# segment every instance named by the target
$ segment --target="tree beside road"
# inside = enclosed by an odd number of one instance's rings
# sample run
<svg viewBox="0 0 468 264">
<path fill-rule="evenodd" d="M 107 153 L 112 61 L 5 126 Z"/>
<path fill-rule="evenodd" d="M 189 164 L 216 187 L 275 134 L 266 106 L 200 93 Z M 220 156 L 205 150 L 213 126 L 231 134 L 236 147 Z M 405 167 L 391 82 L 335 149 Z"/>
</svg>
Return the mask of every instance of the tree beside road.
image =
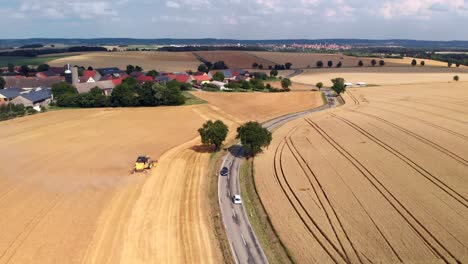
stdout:
<svg viewBox="0 0 468 264">
<path fill-rule="evenodd" d="M 272 133 L 267 129 L 263 127 L 260 123 L 251 121 L 244 124 L 237 129 L 237 134 L 236 138 L 240 140 L 245 150 L 247 155 L 253 157 L 257 154 L 261 152 L 263 147 L 267 147 L 271 143 L 272 137 Z"/>
<path fill-rule="evenodd" d="M 215 146 L 215 150 L 217 151 L 221 148 L 222 144 L 226 138 L 229 130 L 227 126 L 220 120 L 217 120 L 214 122 L 210 120 L 203 124 L 203 125 L 198 131 L 201 137 L 202 143 L 206 145 L 213 145 Z"/>
</svg>

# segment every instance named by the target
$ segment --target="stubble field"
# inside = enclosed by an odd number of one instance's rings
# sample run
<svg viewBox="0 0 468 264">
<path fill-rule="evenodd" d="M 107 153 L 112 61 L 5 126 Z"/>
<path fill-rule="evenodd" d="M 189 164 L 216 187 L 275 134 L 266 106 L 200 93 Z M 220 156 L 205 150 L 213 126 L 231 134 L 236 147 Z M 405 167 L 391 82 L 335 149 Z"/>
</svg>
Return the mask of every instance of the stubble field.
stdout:
<svg viewBox="0 0 468 264">
<path fill-rule="evenodd" d="M 126 66 L 130 64 L 140 66 L 147 71 L 152 70 L 176 72 L 184 72 L 187 70 L 196 70 L 200 62 L 189 52 L 168 52 L 146 51 L 134 51 L 130 52 L 92 52 L 51 61 L 48 63 L 53 66 L 62 66 L 67 64 L 83 66 L 86 67 L 91 66 L 95 68 L 110 67 L 117 67 L 121 69 L 126 69 Z"/>
<path fill-rule="evenodd" d="M 2 212 L 0 236 L 0 263 L 221 263 L 222 257 L 213 230 L 210 215 L 212 211 L 209 207 L 207 171 L 211 154 L 199 149 L 201 143 L 196 131 L 205 120 L 221 119 L 230 127 L 229 139 L 233 139 L 237 125 L 252 118 L 263 120 L 269 117 L 315 106 L 315 95 L 311 94 L 308 100 L 276 94 L 264 94 L 248 93 L 251 99 L 242 97 L 243 102 L 225 109 L 222 105 L 230 100 L 219 92 L 208 98 L 212 104 L 192 106 L 130 109 L 97 109 L 56 111 L 0 123 L 0 161 L 0 208 Z M 130 174 L 138 154 L 148 154 L 159 161 L 158 167 L 145 174 Z M 291 101 L 278 109 L 276 104 L 286 98 Z"/>
<path fill-rule="evenodd" d="M 194 92 L 193 94 L 202 99 L 207 101 L 212 105 L 243 122 L 252 120 L 263 121 L 289 113 L 298 112 L 314 108 L 323 104 L 321 94 L 317 92 L 305 92 L 283 93 L 221 93 L 199 92 Z"/>
<path fill-rule="evenodd" d="M 255 160 L 255 179 L 257 190 L 279 236 L 297 263 L 460 263 L 468 261 L 468 183 L 466 178 L 468 167 L 468 109 L 464 103 L 468 97 L 468 90 L 465 84 L 452 84 L 408 85 L 351 89 L 344 95 L 347 105 L 288 123 L 274 132 L 273 141 L 268 150 Z"/>
<path fill-rule="evenodd" d="M 346 82 L 356 83 L 359 82 L 364 82 L 368 84 L 381 85 L 419 84 L 426 83 L 447 83 L 453 81 L 453 77 L 457 74 L 460 78 L 460 81 L 468 81 L 468 70 L 465 68 L 437 68 L 414 66 L 416 67 L 380 67 L 367 68 L 315 69 L 305 70 L 303 74 L 297 76 L 292 78 L 294 82 L 314 85 L 318 82 L 323 82 L 325 86 L 332 86 L 331 79 L 338 77 L 344 78 Z"/>
</svg>

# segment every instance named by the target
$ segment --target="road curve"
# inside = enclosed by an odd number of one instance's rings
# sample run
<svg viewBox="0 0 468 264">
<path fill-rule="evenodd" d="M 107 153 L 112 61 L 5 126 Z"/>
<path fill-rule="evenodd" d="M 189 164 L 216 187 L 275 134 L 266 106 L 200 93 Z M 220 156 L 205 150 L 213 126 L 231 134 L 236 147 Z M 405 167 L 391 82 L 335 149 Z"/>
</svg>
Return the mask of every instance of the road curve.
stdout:
<svg viewBox="0 0 468 264">
<path fill-rule="evenodd" d="M 243 161 L 242 148 L 241 144 L 231 147 L 229 152 L 224 156 L 222 165 L 220 169 L 226 166 L 229 170 L 228 176 L 223 176 L 219 175 L 218 186 L 218 198 L 224 226 L 226 231 L 232 253 L 236 263 L 269 263 L 260 244 L 250 224 L 245 208 L 243 204 L 233 204 L 231 197 L 236 194 L 241 194 L 239 181 L 240 177 L 240 168 Z M 270 131 L 290 121 L 308 114 L 338 106 L 336 100 L 333 100 L 332 103 L 326 104 L 320 107 L 305 111 L 282 116 L 263 123 L 263 127 L 267 128 Z M 327 97 L 332 94 L 332 90 L 322 89 Z"/>
</svg>

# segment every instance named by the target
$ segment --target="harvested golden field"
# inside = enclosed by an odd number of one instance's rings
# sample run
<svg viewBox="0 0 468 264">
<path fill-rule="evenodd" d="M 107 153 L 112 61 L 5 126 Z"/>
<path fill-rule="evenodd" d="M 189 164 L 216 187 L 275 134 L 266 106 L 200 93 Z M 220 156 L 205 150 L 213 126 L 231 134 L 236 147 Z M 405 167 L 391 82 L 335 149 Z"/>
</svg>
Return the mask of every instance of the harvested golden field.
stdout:
<svg viewBox="0 0 468 264">
<path fill-rule="evenodd" d="M 348 82 L 355 83 L 360 82 L 364 82 L 368 84 L 383 85 L 411 84 L 428 83 L 447 83 L 452 81 L 454 76 L 457 75 L 460 77 L 460 81 L 468 81 L 468 70 L 463 69 L 449 68 L 412 67 L 374 67 L 370 68 L 317 69 L 305 70 L 303 74 L 296 76 L 291 79 L 295 82 L 314 85 L 318 82 L 323 82 L 325 86 L 331 86 L 332 84 L 330 80 L 337 77 L 342 77 Z"/>
<path fill-rule="evenodd" d="M 184 263 L 222 263 L 222 258 L 213 231 L 210 214 L 214 211 L 210 207 L 207 172 L 211 154 L 198 150 L 201 143 L 196 131 L 206 119 L 221 119 L 230 127 L 230 140 L 241 121 L 253 118 L 263 119 L 315 106 L 312 92 L 309 101 L 295 97 L 281 97 L 296 100 L 278 109 L 272 103 L 281 103 L 276 94 L 264 94 L 250 93 L 251 100 L 227 108 L 215 106 L 220 102 L 228 103 L 230 99 L 219 93 L 213 93 L 213 105 L 126 109 L 92 109 L 55 111 L 0 123 L 0 208 L 2 212 L 0 236 L 0 263 Z M 147 154 L 160 162 L 150 173 L 130 174 L 138 154 Z M 257 108 L 256 99 L 260 101 Z"/>
<path fill-rule="evenodd" d="M 308 84 L 299 83 L 295 82 L 292 82 L 292 84 L 289 88 L 292 90 L 290 91 L 311 91 L 312 89 L 316 90 L 315 83 L 314 85 Z M 273 88 L 282 89 L 281 82 L 282 81 L 273 81 L 271 82 L 265 82 L 265 86 L 266 84 L 270 84 Z"/>
<path fill-rule="evenodd" d="M 134 52 L 91 52 L 76 56 L 51 61 L 49 64 L 53 66 L 62 66 L 68 63 L 72 65 L 78 65 L 86 67 L 91 66 L 95 68 L 108 67 L 117 67 L 124 70 L 128 64 L 141 66 L 144 70 L 150 70 L 154 69 L 160 71 L 176 71 L 196 70 L 200 63 L 190 52 L 168 52 L 146 51 L 136 51 Z"/>
<path fill-rule="evenodd" d="M 465 103 L 468 96 L 466 84 L 452 84 L 404 85 L 398 86 L 349 89 L 344 98 L 347 102 L 345 106 L 319 113 L 288 123 L 274 132 L 273 141 L 267 151 L 255 160 L 255 182 L 260 197 L 281 240 L 298 263 L 461 263 L 468 262 L 468 151 L 468 108 Z"/>
<path fill-rule="evenodd" d="M 430 66 L 431 67 L 447 67 L 447 62 L 438 61 L 434 60 L 422 59 L 409 57 L 405 57 L 402 59 L 386 59 L 384 60 L 392 65 L 394 64 L 397 66 L 401 65 L 404 66 L 410 66 L 412 62 L 413 59 L 416 59 L 418 67 L 420 67 L 421 60 L 425 62 L 425 66 L 424 67 Z M 466 66 L 460 66 L 460 68 L 466 68 Z M 451 66 L 454 67 L 456 66 Z"/>
<path fill-rule="evenodd" d="M 229 68 L 234 69 L 238 68 L 239 69 L 245 69 L 252 68 L 253 63 L 263 64 L 264 69 L 268 69 L 268 66 L 274 66 L 276 63 L 266 59 L 258 57 L 256 55 L 243 51 L 198 51 L 194 53 L 201 57 L 205 60 L 213 63 L 219 61 L 224 61 Z"/>
<path fill-rule="evenodd" d="M 190 180 L 173 174 L 160 174 L 158 167 L 152 175 L 139 174 L 130 175 L 137 155 L 145 153 L 156 159 L 164 152 L 195 137 L 204 119 L 200 113 L 212 111 L 206 104 L 200 106 L 127 109 L 108 109 L 56 111 L 0 123 L 0 158 L 2 162 L 0 169 L 0 208 L 2 212 L 0 236 L 0 263 L 137 263 L 147 261 L 154 263 L 169 257 L 176 262 L 183 262 L 189 252 L 194 260 L 212 259 L 214 263 L 219 260 L 218 251 L 208 221 L 207 211 L 202 209 L 207 195 L 202 192 L 204 174 L 193 174 Z M 146 199 L 151 200 L 147 208 L 151 205 L 164 210 L 170 207 L 171 211 L 146 211 L 140 215 L 140 206 Z M 172 160 L 168 151 L 161 159 L 161 169 L 165 168 Z M 162 228 L 171 232 L 164 236 L 160 233 L 155 237 L 148 231 Z M 178 244 L 180 228 L 184 230 L 184 245 Z M 171 250 L 159 251 L 160 243 L 166 243 Z M 173 221 L 174 228 L 169 230 L 166 221 Z M 139 246 L 137 252 L 132 251 L 135 244 Z M 183 212 L 186 205 L 194 208 Z M 145 225 L 146 220 L 155 226 Z M 169 212 L 174 212 L 169 220 Z M 145 240 L 145 245 L 137 244 Z"/>
<path fill-rule="evenodd" d="M 215 107 L 231 116 L 234 116 L 238 122 L 250 121 L 251 120 L 264 121 L 289 113 L 298 112 L 314 108 L 323 104 L 321 94 L 317 92 L 271 93 L 223 93 L 201 92 L 193 92 L 193 94 L 202 99 L 207 101 Z"/>
</svg>

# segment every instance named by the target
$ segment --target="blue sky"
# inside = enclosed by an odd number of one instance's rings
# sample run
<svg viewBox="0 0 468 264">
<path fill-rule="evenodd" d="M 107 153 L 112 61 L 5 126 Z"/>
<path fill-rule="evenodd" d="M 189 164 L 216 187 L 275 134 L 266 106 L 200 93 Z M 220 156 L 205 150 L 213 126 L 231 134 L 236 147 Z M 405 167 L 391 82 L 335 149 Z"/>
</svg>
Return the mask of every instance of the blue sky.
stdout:
<svg viewBox="0 0 468 264">
<path fill-rule="evenodd" d="M 0 22 L 3 26 L 1 38 L 25 38 L 40 37 L 59 38 L 131 37 L 138 38 L 203 38 L 207 37 L 244 39 L 317 38 L 365 38 L 378 39 L 403 38 L 433 40 L 468 40 L 468 0 L 115 0 L 111 1 L 105 0 L 21 0 L 13 1 L 1 0 L 0 11 Z"/>
</svg>

